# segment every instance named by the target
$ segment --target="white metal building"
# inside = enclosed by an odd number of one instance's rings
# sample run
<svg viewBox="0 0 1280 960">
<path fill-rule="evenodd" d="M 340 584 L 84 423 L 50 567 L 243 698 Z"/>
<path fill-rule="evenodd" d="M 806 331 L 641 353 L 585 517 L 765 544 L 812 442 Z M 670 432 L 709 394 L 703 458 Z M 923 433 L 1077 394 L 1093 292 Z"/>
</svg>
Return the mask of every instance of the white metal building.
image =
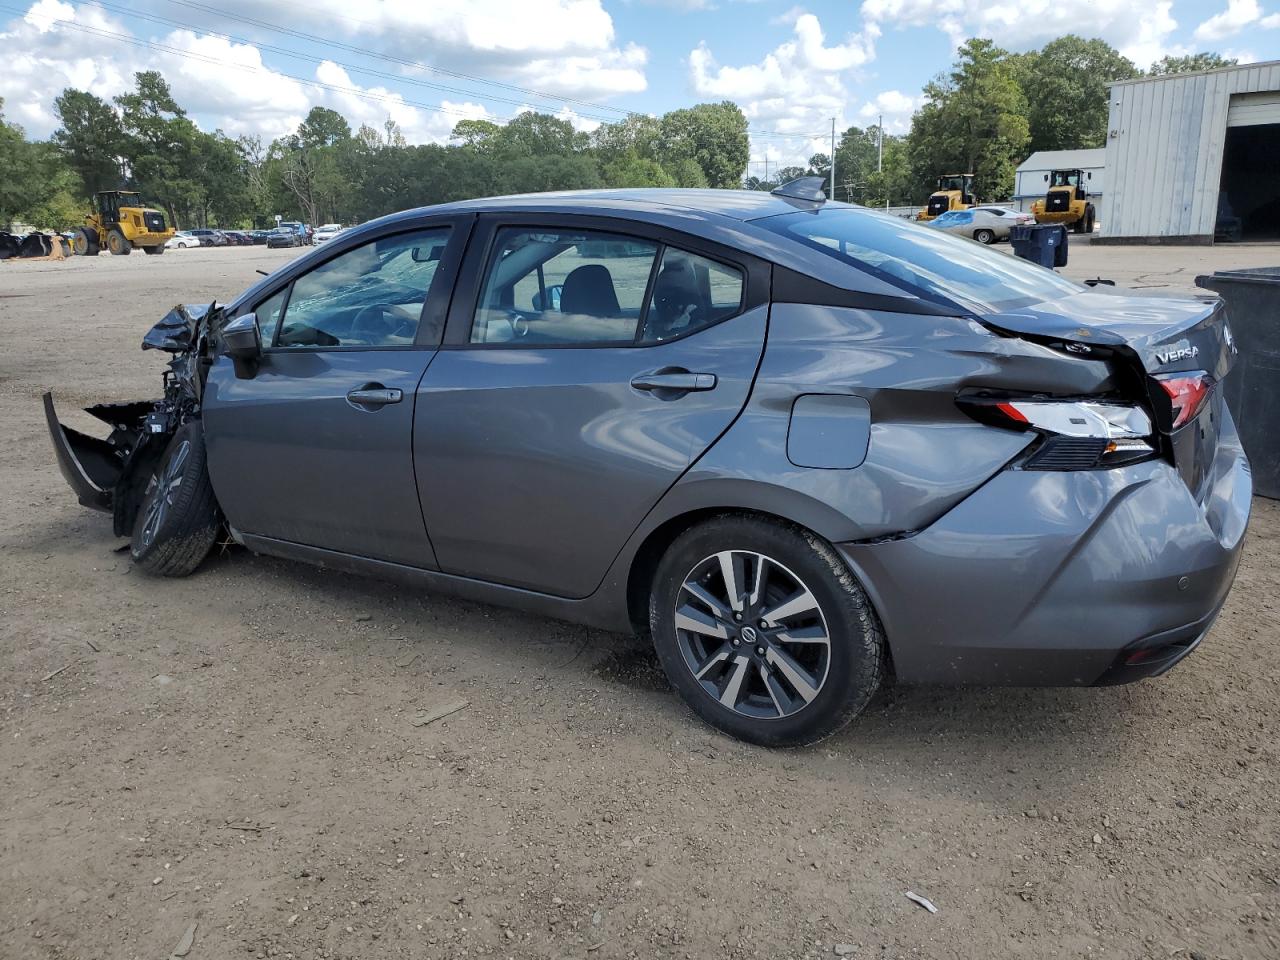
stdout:
<svg viewBox="0 0 1280 960">
<path fill-rule="evenodd" d="M 1220 239 L 1280 239 L 1280 60 L 1209 71 L 1119 82 L 1111 86 L 1108 137 L 1104 154 L 1109 187 L 1100 212 L 1102 241 L 1212 243 L 1216 232 Z"/>
<path fill-rule="evenodd" d="M 1051 171 L 1080 169 L 1085 175 L 1086 188 L 1097 209 L 1101 211 L 1099 199 L 1103 193 L 1106 149 L 1102 148 L 1056 151 L 1038 151 L 1030 155 L 1016 170 L 1013 206 L 1021 212 L 1029 213 L 1034 202 L 1045 197 L 1048 187 L 1048 178 Z"/>
</svg>

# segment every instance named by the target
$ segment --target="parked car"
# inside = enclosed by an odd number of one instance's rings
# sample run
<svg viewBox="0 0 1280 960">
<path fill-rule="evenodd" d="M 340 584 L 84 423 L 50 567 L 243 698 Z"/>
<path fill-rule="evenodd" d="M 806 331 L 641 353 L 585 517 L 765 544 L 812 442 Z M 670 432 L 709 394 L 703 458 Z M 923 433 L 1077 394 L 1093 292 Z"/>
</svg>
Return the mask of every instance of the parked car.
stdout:
<svg viewBox="0 0 1280 960">
<path fill-rule="evenodd" d="M 1036 222 L 1032 215 L 997 206 L 979 206 L 963 210 L 947 211 L 927 223 L 931 228 L 970 238 L 987 245 L 1009 239 L 1011 227 Z"/>
<path fill-rule="evenodd" d="M 201 244 L 200 239 L 189 232 L 179 231 L 169 240 L 164 244 L 168 248 L 186 248 L 199 247 Z"/>
<path fill-rule="evenodd" d="M 201 246 L 227 246 L 229 242 L 225 235 L 221 231 L 201 228 L 188 231 L 190 235 L 196 237 L 199 241 Z"/>
<path fill-rule="evenodd" d="M 651 637 L 669 681 L 703 720 L 737 737 L 771 746 L 810 743 L 845 725 L 891 673 L 901 682 L 1061 685 L 1114 684 L 1162 674 L 1194 650 L 1213 623 L 1232 585 L 1251 505 L 1250 471 L 1219 386 L 1235 354 L 1221 301 L 1157 297 L 1081 284 L 934 229 L 787 185 L 782 195 L 743 191 L 617 190 L 476 200 L 410 211 L 351 230 L 264 278 L 225 306 L 177 307 L 146 335 L 144 346 L 174 353 L 161 401 L 89 408 L 113 428 L 109 443 L 63 428 L 46 393 L 46 415 L 61 469 L 83 503 L 109 512 L 142 571 L 169 577 L 193 572 L 225 530 L 248 549 Z"/>
<path fill-rule="evenodd" d="M 247 233 L 240 231 L 223 231 L 224 235 L 227 236 L 229 243 L 236 245 L 252 245 L 252 240 Z"/>
<path fill-rule="evenodd" d="M 308 245 L 312 243 L 312 232 L 309 226 L 300 222 L 294 222 L 287 221 L 280 223 L 279 228 L 285 228 L 291 230 L 299 237 L 300 245 Z"/>
<path fill-rule="evenodd" d="M 317 244 L 325 242 L 332 239 L 342 232 L 343 228 L 340 224 L 325 224 L 315 230 L 313 237 L 313 242 Z"/>
<path fill-rule="evenodd" d="M 302 238 L 296 231 L 284 226 L 282 226 L 270 232 L 265 243 L 269 248 L 294 247 L 302 245 Z"/>
<path fill-rule="evenodd" d="M 254 245 L 265 245 L 272 231 L 256 229 L 248 232 Z"/>
</svg>

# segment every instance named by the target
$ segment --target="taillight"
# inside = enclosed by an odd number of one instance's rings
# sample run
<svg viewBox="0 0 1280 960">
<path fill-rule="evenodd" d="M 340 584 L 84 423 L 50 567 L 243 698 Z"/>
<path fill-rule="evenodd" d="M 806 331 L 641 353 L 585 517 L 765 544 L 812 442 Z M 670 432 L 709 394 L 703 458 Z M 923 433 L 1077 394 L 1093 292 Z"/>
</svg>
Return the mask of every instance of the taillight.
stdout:
<svg viewBox="0 0 1280 960">
<path fill-rule="evenodd" d="M 962 409 L 979 421 L 1012 429 L 1033 430 L 1045 439 L 1024 464 L 1027 469 L 1069 470 L 1116 466 L 1150 458 L 1157 452 L 1152 440 L 1153 426 L 1150 418 L 1142 408 L 1133 405 L 1093 401 L 1063 401 L 1035 398 L 1004 399 L 978 396 L 961 396 L 957 401 Z"/>
<path fill-rule="evenodd" d="M 1154 377 L 1168 396 L 1170 400 L 1172 411 L 1172 429 L 1177 429 L 1196 417 L 1206 402 L 1214 384 L 1212 377 L 1205 371 L 1192 371 L 1194 372 L 1159 375 Z"/>
</svg>

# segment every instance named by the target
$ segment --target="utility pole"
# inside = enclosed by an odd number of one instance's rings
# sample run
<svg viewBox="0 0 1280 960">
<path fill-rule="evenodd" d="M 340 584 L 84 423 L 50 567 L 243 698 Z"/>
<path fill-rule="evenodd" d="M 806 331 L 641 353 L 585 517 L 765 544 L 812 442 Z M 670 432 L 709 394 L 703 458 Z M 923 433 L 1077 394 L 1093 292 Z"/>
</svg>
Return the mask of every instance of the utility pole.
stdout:
<svg viewBox="0 0 1280 960">
<path fill-rule="evenodd" d="M 836 161 L 835 118 L 833 117 L 831 123 L 831 142 L 830 165 L 830 199 L 835 201 L 836 197 L 835 189 L 836 185 Z"/>
</svg>

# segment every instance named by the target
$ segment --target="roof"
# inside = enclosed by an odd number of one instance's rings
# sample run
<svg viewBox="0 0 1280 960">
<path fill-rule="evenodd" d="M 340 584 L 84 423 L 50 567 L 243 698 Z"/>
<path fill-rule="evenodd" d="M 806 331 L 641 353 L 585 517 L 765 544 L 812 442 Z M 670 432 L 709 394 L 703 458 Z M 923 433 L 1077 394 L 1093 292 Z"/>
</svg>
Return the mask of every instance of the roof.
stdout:
<svg viewBox="0 0 1280 960">
<path fill-rule="evenodd" d="M 762 191 L 711 189 L 655 188 L 631 188 L 551 192 L 480 198 L 445 204 L 440 209 L 473 210 L 527 208 L 562 208 L 567 211 L 579 207 L 625 206 L 637 213 L 658 213 L 676 211 L 689 211 L 741 221 L 747 221 L 789 212 L 813 209 L 813 202 L 786 198 Z M 826 201 L 829 206 L 849 206 L 835 201 Z"/>
<path fill-rule="evenodd" d="M 1113 81 L 1108 85 L 1112 87 L 1144 83 L 1152 83 L 1173 80 L 1183 80 L 1189 78 L 1211 74 L 1250 70 L 1280 66 L 1280 60 L 1271 60 L 1225 66 L 1206 70 L 1167 74 L 1155 76 L 1142 76 L 1126 80 Z"/>
<path fill-rule="evenodd" d="M 1017 167 L 1017 171 L 1040 170 L 1101 168 L 1105 166 L 1106 148 L 1092 148 L 1088 149 L 1049 151 L 1038 151 L 1032 154 Z"/>
</svg>

